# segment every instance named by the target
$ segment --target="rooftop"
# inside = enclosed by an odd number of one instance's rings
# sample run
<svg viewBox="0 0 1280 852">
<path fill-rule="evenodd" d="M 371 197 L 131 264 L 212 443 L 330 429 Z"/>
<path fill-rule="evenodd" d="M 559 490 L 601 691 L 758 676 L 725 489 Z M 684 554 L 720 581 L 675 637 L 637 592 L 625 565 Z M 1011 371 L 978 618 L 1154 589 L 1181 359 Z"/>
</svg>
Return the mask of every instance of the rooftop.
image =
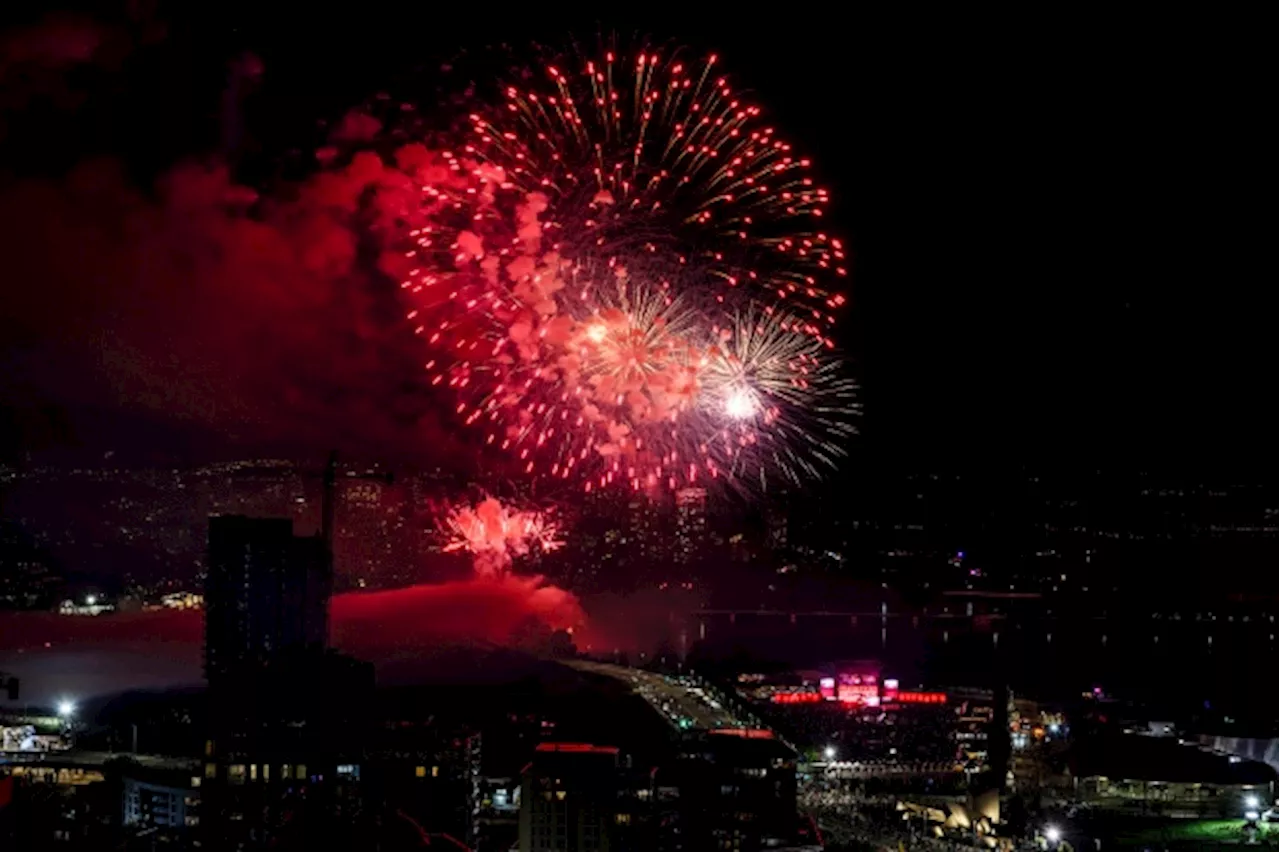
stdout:
<svg viewBox="0 0 1280 852">
<path fill-rule="evenodd" d="M 1085 741 L 1073 746 L 1070 758 L 1071 771 L 1078 777 L 1097 777 L 1172 783 L 1197 783 L 1227 785 L 1253 785 L 1273 783 L 1276 779 L 1276 772 L 1265 764 L 1251 761 L 1233 761 L 1228 757 L 1203 749 L 1197 744 L 1182 744 L 1176 739 L 1125 735 Z"/>
</svg>

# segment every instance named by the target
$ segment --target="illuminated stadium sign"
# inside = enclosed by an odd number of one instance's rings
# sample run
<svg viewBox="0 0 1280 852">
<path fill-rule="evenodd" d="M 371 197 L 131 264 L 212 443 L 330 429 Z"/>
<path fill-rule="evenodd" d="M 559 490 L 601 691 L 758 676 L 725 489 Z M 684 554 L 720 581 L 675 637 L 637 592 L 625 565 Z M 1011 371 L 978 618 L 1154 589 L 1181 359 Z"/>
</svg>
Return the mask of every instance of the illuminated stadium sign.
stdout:
<svg viewBox="0 0 1280 852">
<path fill-rule="evenodd" d="M 947 702 L 947 693 L 939 692 L 913 691 L 899 691 L 896 696 L 896 701 L 909 704 L 936 704 L 941 705 Z"/>
<path fill-rule="evenodd" d="M 873 705 L 879 703 L 879 689 L 874 683 L 858 684 L 841 684 L 837 689 L 837 700 L 842 703 L 847 704 Z"/>
</svg>

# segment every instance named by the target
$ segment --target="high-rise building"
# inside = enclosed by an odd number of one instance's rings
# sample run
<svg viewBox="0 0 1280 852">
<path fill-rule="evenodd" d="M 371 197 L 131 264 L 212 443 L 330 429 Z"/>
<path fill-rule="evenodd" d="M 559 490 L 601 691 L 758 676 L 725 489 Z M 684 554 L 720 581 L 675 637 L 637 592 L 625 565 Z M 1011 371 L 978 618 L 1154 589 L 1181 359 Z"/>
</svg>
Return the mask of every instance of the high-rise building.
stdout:
<svg viewBox="0 0 1280 852">
<path fill-rule="evenodd" d="M 675 561 L 681 564 L 691 564 L 705 543 L 707 530 L 707 490 L 699 487 L 689 487 L 677 491 L 675 497 L 676 512 Z"/>
<path fill-rule="evenodd" d="M 379 477 L 376 470 L 350 471 L 336 482 L 336 519 L 334 549 L 336 577 L 349 586 L 361 588 L 367 585 L 382 586 L 393 580 L 391 576 L 405 557 L 401 545 L 403 492 Z"/>
<path fill-rule="evenodd" d="M 301 538 L 293 536 L 292 521 L 229 515 L 209 518 L 209 558 L 205 589 L 205 669 L 211 688 L 216 689 L 241 672 L 268 664 L 287 650 L 326 644 L 328 631 L 328 611 L 332 579 L 322 541 L 318 538 Z"/>
<path fill-rule="evenodd" d="M 524 770 L 520 791 L 519 852 L 596 852 L 625 847 L 626 843 L 610 842 L 630 829 L 631 814 L 618 811 L 619 773 L 619 748 L 573 743 L 545 742 L 537 747 L 533 759 Z"/>
<path fill-rule="evenodd" d="M 210 689 L 211 722 L 205 748 L 202 778 L 201 827 L 209 848 L 234 851 L 267 848 L 315 848 L 324 837 L 341 849 L 343 832 L 358 831 L 364 792 L 362 781 L 374 685 L 373 667 L 327 649 L 307 647 L 283 651 L 261 667 L 250 667 L 244 674 Z"/>
<path fill-rule="evenodd" d="M 332 579 L 331 564 L 324 537 L 294 537 L 291 520 L 221 516 L 210 518 L 208 575 L 206 581 L 206 659 L 211 721 L 204 757 L 202 829 L 212 848 L 242 850 L 262 847 L 266 840 L 300 832 L 314 838 L 332 834 L 347 816 L 359 812 L 360 776 L 367 711 L 373 690 L 373 666 L 340 655 L 326 648 Z"/>
<path fill-rule="evenodd" d="M 766 730 L 736 730 L 722 729 L 684 740 L 679 757 L 672 765 L 658 769 L 656 782 L 663 794 L 664 830 L 659 836 L 659 849 L 728 849 L 743 850 L 817 848 L 816 841 L 804 836 L 804 827 L 796 811 L 796 754 Z"/>
</svg>

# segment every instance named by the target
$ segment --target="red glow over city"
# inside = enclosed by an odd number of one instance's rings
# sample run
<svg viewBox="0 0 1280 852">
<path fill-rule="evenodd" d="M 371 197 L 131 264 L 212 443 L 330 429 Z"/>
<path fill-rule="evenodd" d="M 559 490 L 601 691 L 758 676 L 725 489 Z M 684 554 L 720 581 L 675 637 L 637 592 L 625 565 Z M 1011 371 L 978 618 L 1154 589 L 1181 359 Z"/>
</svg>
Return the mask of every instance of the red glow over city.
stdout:
<svg viewBox="0 0 1280 852">
<path fill-rule="evenodd" d="M 510 576 L 503 578 L 479 578 L 369 593 L 338 594 L 333 598 L 331 641 L 340 651 L 374 662 L 380 677 L 431 665 L 430 658 L 437 649 L 474 642 L 498 645 L 517 644 L 533 625 L 544 631 L 574 628 L 574 641 L 584 648 L 586 618 L 575 595 L 532 578 Z M 152 688 L 200 684 L 203 613 L 197 609 L 120 613 L 95 617 L 66 617 L 44 612 L 7 613 L 0 620 L 0 662 L 6 670 L 22 675 L 31 695 L 100 694 L 125 687 Z"/>
<path fill-rule="evenodd" d="M 770 699 L 772 703 L 781 704 L 801 704 L 818 703 L 824 700 L 823 694 L 813 692 L 779 692 L 771 695 Z"/>
</svg>

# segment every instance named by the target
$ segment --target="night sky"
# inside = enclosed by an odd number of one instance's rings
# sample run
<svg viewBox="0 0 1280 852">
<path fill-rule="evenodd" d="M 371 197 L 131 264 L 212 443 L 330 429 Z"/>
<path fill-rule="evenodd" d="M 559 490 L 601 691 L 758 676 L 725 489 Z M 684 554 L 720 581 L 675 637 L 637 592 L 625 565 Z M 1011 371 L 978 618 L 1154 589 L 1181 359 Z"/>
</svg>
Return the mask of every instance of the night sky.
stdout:
<svg viewBox="0 0 1280 852">
<path fill-rule="evenodd" d="M 1258 56 L 1238 43 L 1247 21 L 1219 17 L 1057 10 L 841 13 L 777 3 L 756 16 L 705 20 L 653 4 L 627 4 L 625 18 L 600 5 L 586 18 L 513 15 L 466 4 L 449 13 L 368 2 L 333 11 L 310 5 L 201 4 L 204 10 L 99 4 L 92 14 L 11 19 L 0 42 L 0 252 L 7 260 L 0 324 L 4 453 L 74 449 L 203 455 L 282 447 L 308 452 L 336 444 L 353 453 L 436 461 L 451 456 L 451 427 L 422 391 L 415 353 L 366 281 L 291 279 L 302 235 L 291 221 L 269 237 L 229 231 L 220 211 L 233 180 L 251 183 L 263 197 L 283 196 L 330 123 L 378 91 L 434 93 L 443 61 L 494 42 L 639 33 L 719 52 L 731 77 L 755 92 L 796 146 L 812 155 L 837 204 L 833 223 L 854 245 L 850 311 L 842 332 L 851 367 L 864 385 L 859 457 L 890 465 L 1147 467 L 1175 477 L 1210 472 L 1261 479 L 1276 467 L 1275 285 L 1255 157 L 1265 132 L 1252 81 L 1261 78 Z"/>
</svg>

